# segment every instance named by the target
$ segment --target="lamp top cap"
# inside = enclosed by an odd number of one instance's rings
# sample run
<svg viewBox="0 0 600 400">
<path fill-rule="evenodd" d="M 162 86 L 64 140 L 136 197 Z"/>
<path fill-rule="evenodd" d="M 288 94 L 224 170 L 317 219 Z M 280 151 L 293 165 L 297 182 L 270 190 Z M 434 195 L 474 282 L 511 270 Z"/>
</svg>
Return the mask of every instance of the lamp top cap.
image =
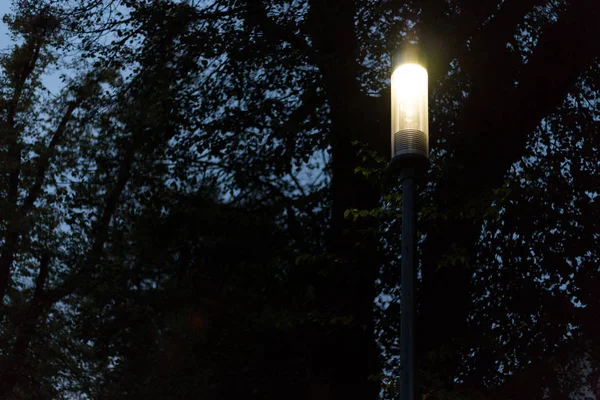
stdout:
<svg viewBox="0 0 600 400">
<path fill-rule="evenodd" d="M 402 43 L 401 47 L 392 54 L 392 70 L 403 64 L 413 63 L 425 66 L 426 65 L 425 58 L 421 50 L 419 45 L 414 43 L 407 42 L 403 44 Z"/>
</svg>

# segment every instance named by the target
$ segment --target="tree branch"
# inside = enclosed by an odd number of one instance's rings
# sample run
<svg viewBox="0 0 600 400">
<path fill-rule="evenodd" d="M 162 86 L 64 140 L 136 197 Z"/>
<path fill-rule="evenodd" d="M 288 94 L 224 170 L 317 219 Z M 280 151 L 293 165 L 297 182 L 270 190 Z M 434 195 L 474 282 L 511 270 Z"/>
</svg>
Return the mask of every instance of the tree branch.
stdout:
<svg viewBox="0 0 600 400">
<path fill-rule="evenodd" d="M 464 174 L 472 175 L 465 179 L 457 179 L 473 190 L 481 184 L 488 189 L 499 185 L 509 167 L 522 156 L 528 135 L 533 131 L 543 118 L 555 110 L 574 87 L 582 72 L 600 53 L 600 42 L 589 39 L 600 35 L 600 7 L 584 0 L 574 0 L 565 14 L 555 23 L 547 27 L 541 36 L 529 61 L 518 74 L 514 74 L 519 83 L 515 88 L 514 81 L 506 82 L 511 87 L 492 92 L 489 90 L 493 83 L 474 94 L 464 112 L 462 139 L 456 147 L 456 159 L 464 162 Z M 487 161 L 495 160 L 494 164 Z"/>
<path fill-rule="evenodd" d="M 31 302 L 20 321 L 16 326 L 17 336 L 11 351 L 2 361 L 0 371 L 0 398 L 8 398 L 17 382 L 22 370 L 32 338 L 35 333 L 35 329 L 40 316 L 46 313 L 50 306 L 44 300 L 44 287 L 49 274 L 50 255 L 46 252 L 41 259 L 33 296 Z"/>
<path fill-rule="evenodd" d="M 494 70 L 507 69 L 498 80 L 483 82 L 471 93 L 460 122 L 456 136 L 449 138 L 454 153 L 433 193 L 434 204 L 450 218 L 431 222 L 427 229 L 428 234 L 422 248 L 423 276 L 420 295 L 423 300 L 419 323 L 421 354 L 440 348 L 456 348 L 462 343 L 470 343 L 466 314 L 470 307 L 471 280 L 473 264 L 476 260 L 478 239 L 481 233 L 481 219 L 463 216 L 473 200 L 489 198 L 492 190 L 501 186 L 510 167 L 524 155 L 527 139 L 544 117 L 555 111 L 575 84 L 581 74 L 600 53 L 600 42 L 589 39 L 600 36 L 600 9 L 596 4 L 582 0 L 574 0 L 565 14 L 555 23 L 545 28 L 527 65 L 497 64 Z M 443 268 L 440 261 L 449 254 L 453 248 L 464 249 L 471 259 L 458 262 L 450 268 Z M 450 379 L 454 376 L 456 363 L 449 360 L 443 362 L 444 375 Z M 507 9 L 507 20 L 512 24 L 517 20 L 516 11 Z M 515 86 L 513 79 L 505 79 L 514 75 L 519 83 Z M 504 42 L 498 38 L 492 38 L 498 45 Z M 521 7 L 512 1 L 507 6 Z M 455 310 L 464 310 L 460 315 Z M 442 304 L 440 298 L 446 299 Z"/>
<path fill-rule="evenodd" d="M 35 181 L 28 193 L 21 208 L 22 215 L 25 215 L 31 208 L 41 193 L 41 191 L 46 174 L 50 164 L 50 159 L 53 154 L 55 148 L 62 139 L 68 123 L 76 107 L 75 102 L 70 102 L 67 107 L 67 109 L 58 126 L 52 136 L 52 138 L 48 146 L 41 155 L 38 161 L 35 178 Z"/>
<path fill-rule="evenodd" d="M 16 229 L 19 218 L 17 206 L 21 166 L 21 147 L 19 141 L 19 133 L 15 123 L 16 114 L 26 82 L 32 74 L 39 59 L 42 44 L 35 35 L 31 35 L 23 46 L 27 58 L 24 62 L 20 60 L 20 69 L 17 73 L 17 79 L 12 98 L 8 106 L 7 124 L 8 158 L 9 162 L 8 175 L 8 191 L 7 196 L 11 209 L 5 240 L 0 256 L 0 301 L 4 298 L 10 278 L 10 272 L 16 249 L 19 235 Z M 14 57 L 23 57 L 15 52 Z"/>
<path fill-rule="evenodd" d="M 246 13 L 246 18 L 249 29 L 251 29 L 256 26 L 260 28 L 274 42 L 286 41 L 299 52 L 307 52 L 310 48 L 306 40 L 292 31 L 276 23 L 268 16 L 265 2 L 261 0 L 247 0 Z"/>
</svg>

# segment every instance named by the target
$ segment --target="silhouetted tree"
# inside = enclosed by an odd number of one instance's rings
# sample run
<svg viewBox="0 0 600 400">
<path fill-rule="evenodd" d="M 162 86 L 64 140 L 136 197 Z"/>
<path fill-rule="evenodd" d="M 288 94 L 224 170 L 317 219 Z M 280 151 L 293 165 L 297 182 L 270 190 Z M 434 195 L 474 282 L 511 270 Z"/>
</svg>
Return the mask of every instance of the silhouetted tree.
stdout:
<svg viewBox="0 0 600 400">
<path fill-rule="evenodd" d="M 600 6 L 586 0 L 424 1 L 245 0 L 165 1 L 88 0 L 79 2 L 15 1 L 13 14 L 6 19 L 19 41 L 2 58 L 1 224 L 0 287 L 3 298 L 0 397 L 12 398 L 125 398 L 227 398 L 362 399 L 397 396 L 390 377 L 398 372 L 398 206 L 397 186 L 385 163 L 389 149 L 389 53 L 405 41 L 418 41 L 429 56 L 432 158 L 420 201 L 420 260 L 418 350 L 421 392 L 431 398 L 560 398 L 598 385 L 598 297 L 593 290 L 598 279 L 598 74 Z M 63 89 L 56 95 L 46 93 L 40 77 L 54 68 L 65 72 Z"/>
</svg>

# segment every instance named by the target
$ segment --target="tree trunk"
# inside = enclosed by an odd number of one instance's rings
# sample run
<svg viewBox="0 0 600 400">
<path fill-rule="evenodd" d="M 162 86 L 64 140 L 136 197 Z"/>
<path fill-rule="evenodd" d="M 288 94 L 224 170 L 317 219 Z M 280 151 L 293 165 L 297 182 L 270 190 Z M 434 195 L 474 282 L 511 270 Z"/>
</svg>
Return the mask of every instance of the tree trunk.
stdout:
<svg viewBox="0 0 600 400">
<path fill-rule="evenodd" d="M 352 224 L 345 220 L 344 213 L 348 208 L 369 209 L 379 206 L 379 192 L 363 179 L 353 173 L 359 162 L 356 147 L 351 144 L 355 140 L 366 142 L 377 137 L 377 128 L 374 121 L 369 129 L 368 114 L 365 110 L 368 99 L 361 91 L 358 83 L 357 42 L 354 29 L 355 7 L 352 1 L 315 0 L 310 2 L 308 25 L 322 79 L 320 83 L 326 94 L 330 111 L 331 122 L 329 135 L 332 148 L 332 207 L 331 222 L 327 245 L 336 260 L 330 265 L 323 291 L 318 296 L 323 313 L 337 317 L 349 317 L 348 322 L 317 328 L 314 332 L 314 343 L 312 361 L 313 398 L 338 400 L 357 399 L 377 399 L 379 392 L 380 384 L 369 376 L 378 373 L 378 352 L 374 334 L 374 320 L 373 307 L 375 281 L 380 263 L 377 254 L 377 238 L 373 235 L 366 237 L 365 230 L 371 227 L 376 228 L 374 221 L 360 221 Z"/>
</svg>

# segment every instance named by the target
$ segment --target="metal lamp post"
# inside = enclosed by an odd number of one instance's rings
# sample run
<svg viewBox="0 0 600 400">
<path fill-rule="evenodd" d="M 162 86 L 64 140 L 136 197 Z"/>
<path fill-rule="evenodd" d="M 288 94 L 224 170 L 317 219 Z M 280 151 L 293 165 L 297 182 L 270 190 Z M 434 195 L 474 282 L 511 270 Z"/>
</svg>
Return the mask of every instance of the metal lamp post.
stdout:
<svg viewBox="0 0 600 400">
<path fill-rule="evenodd" d="M 415 292 L 416 270 L 415 256 L 416 250 L 416 215 L 415 204 L 416 180 L 428 158 L 428 75 L 416 46 L 410 44 L 392 57 L 391 98 L 391 128 L 392 166 L 401 171 L 401 181 L 403 186 L 402 209 L 401 306 L 401 400 L 415 400 L 417 395 L 415 384 L 415 331 L 416 313 Z"/>
</svg>

